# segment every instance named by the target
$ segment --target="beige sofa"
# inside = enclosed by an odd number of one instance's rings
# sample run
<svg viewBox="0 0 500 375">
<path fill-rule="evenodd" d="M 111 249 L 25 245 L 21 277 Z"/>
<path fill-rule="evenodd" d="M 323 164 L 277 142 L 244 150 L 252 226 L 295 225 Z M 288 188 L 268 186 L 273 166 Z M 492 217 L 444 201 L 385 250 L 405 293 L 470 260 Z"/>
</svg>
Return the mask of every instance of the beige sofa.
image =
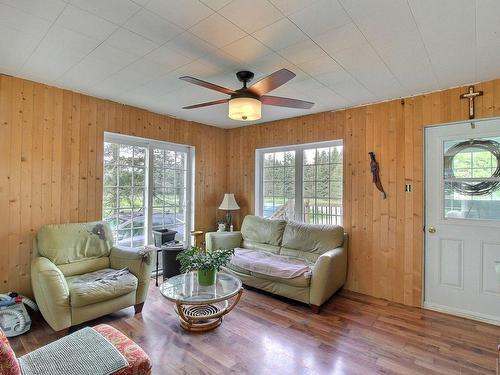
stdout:
<svg viewBox="0 0 500 375">
<path fill-rule="evenodd" d="M 143 254 L 133 249 L 114 247 L 111 229 L 107 224 L 100 222 L 88 223 L 45 225 L 39 231 L 34 241 L 34 257 L 31 267 L 31 281 L 36 301 L 44 318 L 56 332 L 80 323 L 85 322 L 127 307 L 134 306 L 136 313 L 141 311 L 147 294 L 153 266 L 150 254 Z"/>
<path fill-rule="evenodd" d="M 241 232 L 211 232 L 206 234 L 206 244 L 207 250 L 226 248 L 243 248 L 269 252 L 283 256 L 302 258 L 310 262 L 312 273 L 292 278 L 280 278 L 243 269 L 232 264 L 228 265 L 224 270 L 239 277 L 244 284 L 305 303 L 309 304 L 314 312 L 319 312 L 319 307 L 333 295 L 345 283 L 347 267 L 347 236 L 340 226 L 313 225 L 281 220 L 274 220 L 248 215 L 243 222 Z"/>
</svg>

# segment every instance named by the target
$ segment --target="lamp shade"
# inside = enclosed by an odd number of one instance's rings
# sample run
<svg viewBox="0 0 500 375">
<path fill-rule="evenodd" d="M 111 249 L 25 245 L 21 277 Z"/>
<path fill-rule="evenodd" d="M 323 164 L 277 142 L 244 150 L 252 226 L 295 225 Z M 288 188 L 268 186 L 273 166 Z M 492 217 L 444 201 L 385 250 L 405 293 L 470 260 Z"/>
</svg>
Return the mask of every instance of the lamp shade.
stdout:
<svg viewBox="0 0 500 375">
<path fill-rule="evenodd" d="M 225 193 L 224 196 L 223 200 L 219 207 L 219 209 L 224 210 L 236 210 L 240 209 L 240 208 L 236 201 L 233 193 Z"/>
<path fill-rule="evenodd" d="M 244 121 L 252 121 L 257 120 L 261 118 L 261 103 L 258 99 L 247 97 L 241 97 L 239 98 L 234 98 L 230 99 L 229 104 L 229 111 L 228 115 L 231 119 L 235 120 Z"/>
</svg>

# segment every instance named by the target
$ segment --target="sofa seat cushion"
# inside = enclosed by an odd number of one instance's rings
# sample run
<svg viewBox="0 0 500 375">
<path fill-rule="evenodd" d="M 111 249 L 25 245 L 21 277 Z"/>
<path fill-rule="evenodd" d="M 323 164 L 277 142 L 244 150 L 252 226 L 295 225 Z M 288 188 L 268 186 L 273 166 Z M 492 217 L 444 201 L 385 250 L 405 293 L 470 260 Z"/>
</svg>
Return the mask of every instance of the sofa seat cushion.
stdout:
<svg viewBox="0 0 500 375">
<path fill-rule="evenodd" d="M 309 272 L 310 270 L 310 265 L 305 259 L 295 258 L 273 254 L 268 252 L 241 248 L 234 249 L 234 254 L 230 262 L 233 266 L 237 266 L 248 271 L 280 278 L 289 279 L 295 278 Z"/>
<path fill-rule="evenodd" d="M 234 271 L 238 273 L 247 275 L 251 275 L 250 271 L 247 270 L 231 263 L 230 261 L 225 267 L 230 270 Z"/>
<path fill-rule="evenodd" d="M 86 274 L 66 278 L 70 294 L 70 302 L 72 307 L 80 307 L 113 299 L 137 290 L 138 282 L 137 278 L 127 270 L 104 269 Z"/>
<path fill-rule="evenodd" d="M 266 280 L 273 282 L 301 288 L 306 288 L 310 286 L 311 277 L 311 273 L 305 273 L 296 277 L 292 278 L 284 278 L 272 276 L 255 272 L 250 272 L 251 276 L 261 279 Z"/>
<path fill-rule="evenodd" d="M 144 352 L 142 348 L 129 338 L 119 331 L 108 325 L 104 324 L 100 324 L 92 328 L 109 341 L 125 358 L 128 362 L 129 366 L 113 374 L 114 375 L 147 375 L 151 374 L 152 364 L 148 355 Z"/>
</svg>

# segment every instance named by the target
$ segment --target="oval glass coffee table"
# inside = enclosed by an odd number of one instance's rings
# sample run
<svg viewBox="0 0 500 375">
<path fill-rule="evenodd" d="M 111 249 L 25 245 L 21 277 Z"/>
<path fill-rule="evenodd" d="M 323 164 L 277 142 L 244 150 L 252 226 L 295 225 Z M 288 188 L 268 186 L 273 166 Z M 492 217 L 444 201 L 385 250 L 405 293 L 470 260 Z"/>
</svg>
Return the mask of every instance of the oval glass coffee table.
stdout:
<svg viewBox="0 0 500 375">
<path fill-rule="evenodd" d="M 195 331 L 199 332 L 213 329 L 219 326 L 222 322 L 223 316 L 230 312 L 237 304 L 243 291 L 242 282 L 236 277 L 226 273 L 218 272 L 216 276 L 216 281 L 214 285 L 210 286 L 199 286 L 197 272 L 191 272 L 172 277 L 163 282 L 160 287 L 161 294 L 167 299 L 175 303 L 175 311 L 179 317 L 181 327 L 189 331 Z"/>
</svg>

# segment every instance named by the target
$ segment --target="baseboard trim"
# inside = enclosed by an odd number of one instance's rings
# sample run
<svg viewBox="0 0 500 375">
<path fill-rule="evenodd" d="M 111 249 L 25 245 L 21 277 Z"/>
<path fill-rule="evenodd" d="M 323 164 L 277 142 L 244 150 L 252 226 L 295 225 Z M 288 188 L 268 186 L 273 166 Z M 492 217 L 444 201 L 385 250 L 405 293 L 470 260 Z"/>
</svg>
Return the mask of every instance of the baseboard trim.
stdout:
<svg viewBox="0 0 500 375">
<path fill-rule="evenodd" d="M 443 313 L 451 315 L 457 316 L 490 324 L 500 326 L 500 317 L 491 316 L 486 314 L 482 314 L 465 310 L 454 308 L 449 307 L 423 301 L 423 308 L 426 309 Z"/>
</svg>

